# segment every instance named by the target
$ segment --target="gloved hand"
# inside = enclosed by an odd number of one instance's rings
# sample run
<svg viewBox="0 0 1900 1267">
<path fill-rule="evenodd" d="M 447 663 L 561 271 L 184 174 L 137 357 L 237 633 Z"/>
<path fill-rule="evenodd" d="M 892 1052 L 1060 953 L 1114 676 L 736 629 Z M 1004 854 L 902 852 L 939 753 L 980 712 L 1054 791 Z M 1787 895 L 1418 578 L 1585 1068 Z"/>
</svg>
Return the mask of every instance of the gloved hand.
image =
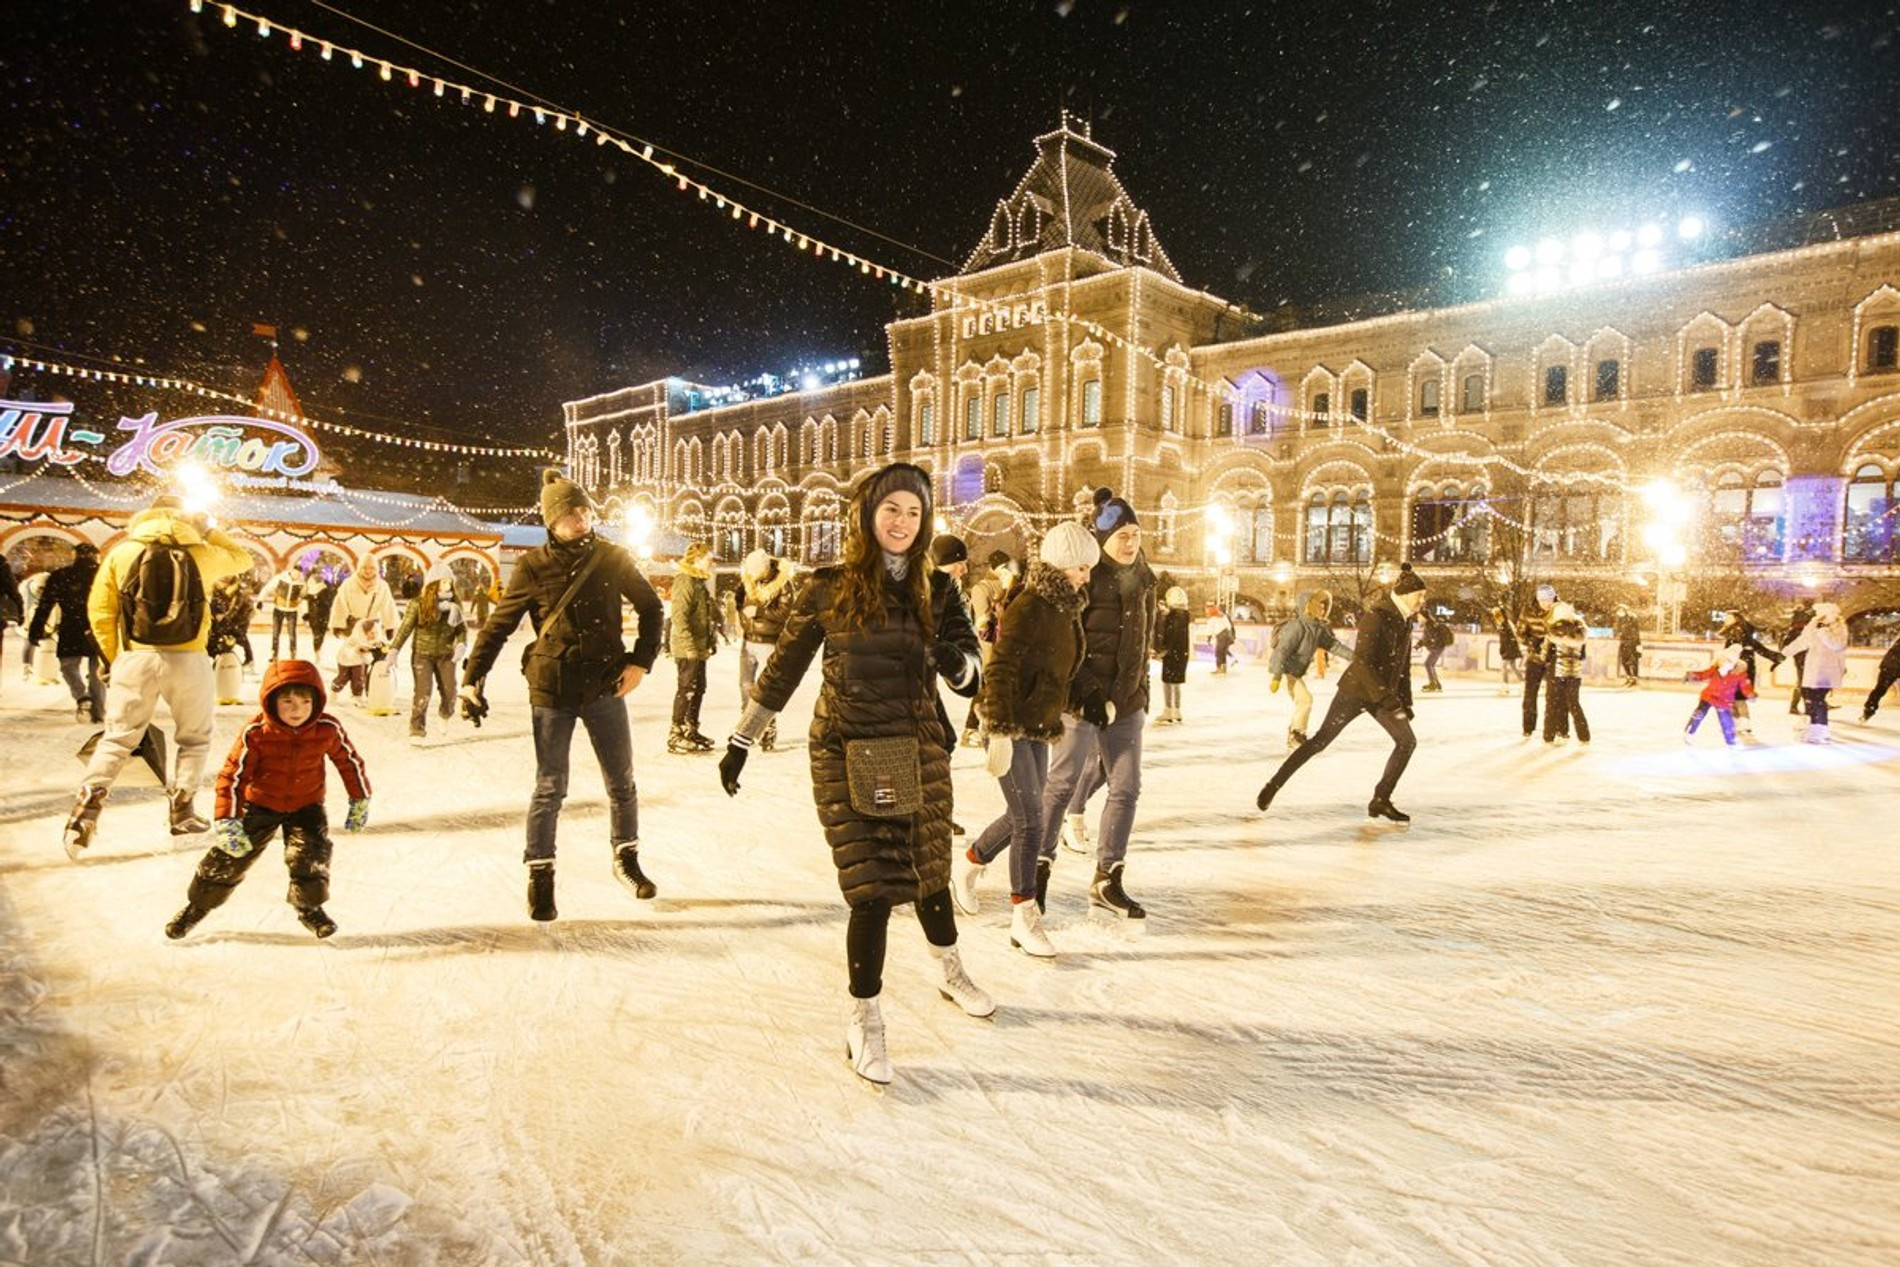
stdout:
<svg viewBox="0 0 1900 1267">
<path fill-rule="evenodd" d="M 1415 714 L 1412 708 L 1405 705 L 1393 703 L 1386 711 L 1399 720 L 1409 722 L 1414 718 Z"/>
<path fill-rule="evenodd" d="M 739 777 L 749 756 L 751 742 L 736 735 L 729 739 L 726 753 L 717 764 L 722 785 L 729 796 L 736 796 L 740 788 Z"/>
<path fill-rule="evenodd" d="M 1113 709 L 1100 692 L 1093 692 L 1082 699 L 1077 710 L 1083 720 L 1098 727 L 1107 727 L 1113 718 Z"/>
<path fill-rule="evenodd" d="M 344 826 L 345 831 L 351 833 L 361 832 L 367 825 L 370 801 L 366 796 L 362 798 L 353 798 L 349 801 Z"/>
<path fill-rule="evenodd" d="M 929 668 L 954 686 L 962 685 L 967 679 L 970 672 L 970 662 L 961 649 L 947 642 L 937 642 L 930 647 L 926 657 Z"/>
<path fill-rule="evenodd" d="M 471 683 L 463 686 L 459 691 L 460 711 L 462 717 L 479 728 L 489 709 L 480 685 Z"/>
<path fill-rule="evenodd" d="M 223 818 L 215 820 L 213 825 L 214 847 L 234 858 L 241 858 L 250 854 L 254 847 L 239 818 Z"/>
<path fill-rule="evenodd" d="M 1271 677 L 1269 685 L 1270 694 L 1276 692 L 1280 689 L 1282 681 L 1281 675 L 1276 674 Z"/>
<path fill-rule="evenodd" d="M 1008 773 L 1013 759 L 1013 741 L 1006 737 L 992 735 L 988 740 L 986 755 L 986 770 L 992 777 L 1001 778 Z"/>
</svg>

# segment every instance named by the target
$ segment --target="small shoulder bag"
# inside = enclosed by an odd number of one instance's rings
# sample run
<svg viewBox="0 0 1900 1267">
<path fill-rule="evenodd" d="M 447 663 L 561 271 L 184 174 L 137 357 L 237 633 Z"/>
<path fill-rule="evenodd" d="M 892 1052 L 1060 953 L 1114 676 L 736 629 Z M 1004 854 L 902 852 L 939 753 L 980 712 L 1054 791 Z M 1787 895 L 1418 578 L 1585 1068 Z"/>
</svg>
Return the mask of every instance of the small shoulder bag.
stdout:
<svg viewBox="0 0 1900 1267">
<path fill-rule="evenodd" d="M 847 740 L 845 746 L 846 771 L 851 805 L 856 812 L 874 817 L 906 817 L 920 812 L 923 807 L 919 741 L 915 736 L 897 736 L 888 738 Z"/>
</svg>

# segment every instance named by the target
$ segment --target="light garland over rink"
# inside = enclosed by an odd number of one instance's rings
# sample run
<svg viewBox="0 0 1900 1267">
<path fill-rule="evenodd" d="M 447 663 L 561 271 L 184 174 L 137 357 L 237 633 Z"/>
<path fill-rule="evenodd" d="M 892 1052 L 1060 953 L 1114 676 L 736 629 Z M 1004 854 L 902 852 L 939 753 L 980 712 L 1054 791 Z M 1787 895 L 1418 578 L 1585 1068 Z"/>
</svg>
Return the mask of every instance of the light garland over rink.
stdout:
<svg viewBox="0 0 1900 1267">
<path fill-rule="evenodd" d="M 97 369 L 11 354 L 0 354 L 0 370 L 10 371 L 18 367 L 75 378 L 173 390 L 242 406 L 254 415 L 346 436 L 418 450 L 490 457 L 521 457 L 560 463 L 566 461 L 563 453 L 538 448 L 473 446 L 395 436 L 259 405 L 250 399 L 184 379 Z"/>
<path fill-rule="evenodd" d="M 903 289 L 946 299 L 952 307 L 1008 313 L 1014 306 L 965 295 L 952 283 L 927 281 L 823 241 L 679 171 L 675 164 L 656 154 L 654 145 L 629 139 L 578 113 L 549 104 L 525 102 L 312 37 L 259 14 L 215 2 L 226 28 L 252 24 L 262 39 L 283 32 L 293 52 L 315 41 L 323 61 L 333 61 L 333 53 L 344 53 L 353 68 L 376 65 L 381 81 L 392 82 L 399 76 L 412 89 L 432 88 L 432 96 L 445 99 L 452 94 L 465 106 L 480 101 L 484 113 L 494 114 L 500 105 L 513 120 L 528 112 L 538 126 L 553 122 L 556 133 L 572 130 L 577 140 L 592 136 L 596 146 L 611 146 L 639 161 L 733 221 L 742 222 L 817 258 L 830 260 Z M 1587 472 L 1551 473 L 1524 466 L 1505 456 L 1446 453 L 1415 445 L 1366 418 L 1353 424 L 1409 456 L 1429 458 L 1486 471 L 1502 469 L 1536 482 L 1566 486 L 1607 483 L 1628 494 L 1636 490 L 1622 481 Z M 1214 402 L 1235 403 L 1242 395 L 1232 384 L 1207 380 L 1168 363 L 1156 353 L 1095 323 L 1060 310 L 1046 310 L 1045 318 L 1082 328 L 1088 335 L 1153 365 L 1160 372 L 1176 371 L 1178 380 L 1201 390 Z M 1333 420 L 1313 412 L 1271 402 L 1266 406 L 1269 417 L 1306 424 Z M 499 455 L 546 456 L 539 451 L 476 450 Z M 206 0 L 186 0 L 192 13 L 202 13 Z M 1566 415 L 1579 421 L 1589 420 L 1585 412 L 1573 409 Z M 956 427 L 957 420 L 946 416 L 940 422 L 946 429 Z M 470 451 L 444 445 L 448 451 Z"/>
</svg>

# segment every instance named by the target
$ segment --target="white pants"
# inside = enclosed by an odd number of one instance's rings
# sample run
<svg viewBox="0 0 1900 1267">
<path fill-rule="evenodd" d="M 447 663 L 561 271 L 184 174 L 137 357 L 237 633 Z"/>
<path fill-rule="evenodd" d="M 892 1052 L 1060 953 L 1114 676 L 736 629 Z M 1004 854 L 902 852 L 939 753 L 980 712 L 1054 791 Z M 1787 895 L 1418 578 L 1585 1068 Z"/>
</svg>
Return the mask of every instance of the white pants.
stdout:
<svg viewBox="0 0 1900 1267">
<path fill-rule="evenodd" d="M 1306 734 L 1314 699 L 1302 675 L 1284 675 L 1284 682 L 1293 705 L 1293 711 L 1288 728 Z"/>
<path fill-rule="evenodd" d="M 171 790 L 196 791 L 200 784 L 213 734 L 214 674 L 211 660 L 203 650 L 168 650 L 138 649 L 123 651 L 112 665 L 106 697 L 105 729 L 82 779 L 83 786 L 109 788 L 140 743 L 162 697 L 169 708 L 175 728 L 173 740 L 176 754 Z"/>
</svg>

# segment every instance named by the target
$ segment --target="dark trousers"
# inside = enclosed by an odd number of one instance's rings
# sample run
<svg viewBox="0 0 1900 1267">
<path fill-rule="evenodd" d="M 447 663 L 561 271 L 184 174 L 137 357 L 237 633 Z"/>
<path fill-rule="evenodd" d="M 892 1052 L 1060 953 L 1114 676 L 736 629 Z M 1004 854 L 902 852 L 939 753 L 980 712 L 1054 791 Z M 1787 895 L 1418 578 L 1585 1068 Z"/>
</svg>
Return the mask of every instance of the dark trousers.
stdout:
<svg viewBox="0 0 1900 1267">
<path fill-rule="evenodd" d="M 847 951 L 850 994 L 856 998 L 875 998 L 881 993 L 881 975 L 886 956 L 889 922 L 893 908 L 888 901 L 873 900 L 852 904 L 847 926 Z M 930 945 L 940 947 L 955 946 L 957 938 L 954 914 L 947 889 L 940 889 L 915 903 L 918 920 Z"/>
<path fill-rule="evenodd" d="M 1524 667 L 1524 687 L 1522 701 L 1522 730 L 1526 737 L 1536 733 L 1538 725 L 1538 707 L 1539 693 L 1543 686 L 1549 667 L 1545 661 L 1527 658 Z"/>
<path fill-rule="evenodd" d="M 1805 702 L 1805 693 L 1802 686 L 1807 652 L 1798 652 L 1793 657 L 1796 668 L 1796 682 L 1791 692 L 1789 710 L 1791 716 L 1801 710 Z"/>
<path fill-rule="evenodd" d="M 1389 799 L 1416 748 L 1417 740 L 1410 724 L 1397 710 L 1376 711 L 1369 703 L 1341 692 L 1336 694 L 1318 730 L 1287 757 L 1269 781 L 1276 788 L 1284 785 L 1298 769 L 1328 747 L 1343 729 L 1361 713 L 1368 713 L 1393 739 L 1394 747 L 1374 794 L 1376 798 Z"/>
<path fill-rule="evenodd" d="M 1863 708 L 1863 717 L 1871 717 L 1877 712 L 1880 701 L 1896 681 L 1900 681 L 1900 668 L 1888 669 L 1883 667 L 1880 672 L 1876 684 L 1868 696 Z"/>
<path fill-rule="evenodd" d="M 75 703 L 89 704 L 89 720 L 94 723 L 103 723 L 106 692 L 105 684 L 99 675 L 100 658 L 96 656 L 74 657 L 60 656 L 58 662 L 60 671 Z M 83 660 L 85 671 L 83 678 L 79 669 Z"/>
<path fill-rule="evenodd" d="M 438 715 L 445 721 L 451 717 L 456 696 L 454 655 L 439 657 L 421 657 L 412 654 L 412 682 L 413 690 L 410 729 L 412 734 L 422 734 L 426 728 L 426 720 L 432 687 L 439 696 Z"/>
<path fill-rule="evenodd" d="M 700 708 L 706 689 L 707 660 L 702 659 L 676 659 L 677 681 L 671 721 L 675 727 L 685 727 L 695 732 L 699 729 Z"/>
<path fill-rule="evenodd" d="M 289 875 L 287 901 L 301 911 L 321 906 L 328 898 L 332 847 L 323 803 L 319 802 L 293 811 L 279 811 L 253 806 L 246 808 L 241 818 L 252 849 L 242 857 L 234 857 L 215 844 L 200 861 L 188 888 L 188 902 L 204 910 L 214 910 L 224 904 L 280 828 L 284 837 L 284 856 Z"/>
<path fill-rule="evenodd" d="M 1549 684 L 1543 735 L 1546 741 L 1570 734 L 1573 726 L 1578 740 L 1587 743 L 1591 738 L 1588 723 L 1580 703 L 1581 677 L 1551 677 Z"/>
<path fill-rule="evenodd" d="M 1829 722 L 1829 705 L 1828 698 L 1829 688 L 1804 688 L 1802 693 L 1805 697 L 1807 714 L 1812 725 L 1826 727 Z"/>
<path fill-rule="evenodd" d="M 1428 684 L 1434 688 L 1441 688 L 1442 684 L 1438 676 L 1436 666 L 1443 653 L 1443 648 L 1431 647 L 1428 651 L 1423 663 L 1428 679 Z"/>
<path fill-rule="evenodd" d="M 280 658 L 280 639 L 286 629 L 288 630 L 289 658 L 297 659 L 298 632 L 301 616 L 300 612 L 273 608 L 272 615 L 272 626 L 271 659 L 274 661 Z"/>
<path fill-rule="evenodd" d="M 361 698 L 365 694 L 368 677 L 368 663 L 353 665 L 339 665 L 336 676 L 330 687 L 330 694 L 334 697 L 338 697 L 347 683 L 353 697 Z"/>
<path fill-rule="evenodd" d="M 1634 679 L 1640 676 L 1640 644 L 1620 641 L 1618 654 L 1619 658 L 1619 672 L 1625 679 Z"/>
<path fill-rule="evenodd" d="M 611 844 L 617 845 L 638 840 L 637 798 L 632 765 L 630 727 L 625 699 L 609 694 L 577 709 L 533 706 L 532 725 L 537 766 L 536 780 L 527 815 L 525 862 L 554 859 L 557 815 L 567 792 L 572 734 L 577 723 L 584 726 L 600 767 L 609 802 Z"/>
</svg>

